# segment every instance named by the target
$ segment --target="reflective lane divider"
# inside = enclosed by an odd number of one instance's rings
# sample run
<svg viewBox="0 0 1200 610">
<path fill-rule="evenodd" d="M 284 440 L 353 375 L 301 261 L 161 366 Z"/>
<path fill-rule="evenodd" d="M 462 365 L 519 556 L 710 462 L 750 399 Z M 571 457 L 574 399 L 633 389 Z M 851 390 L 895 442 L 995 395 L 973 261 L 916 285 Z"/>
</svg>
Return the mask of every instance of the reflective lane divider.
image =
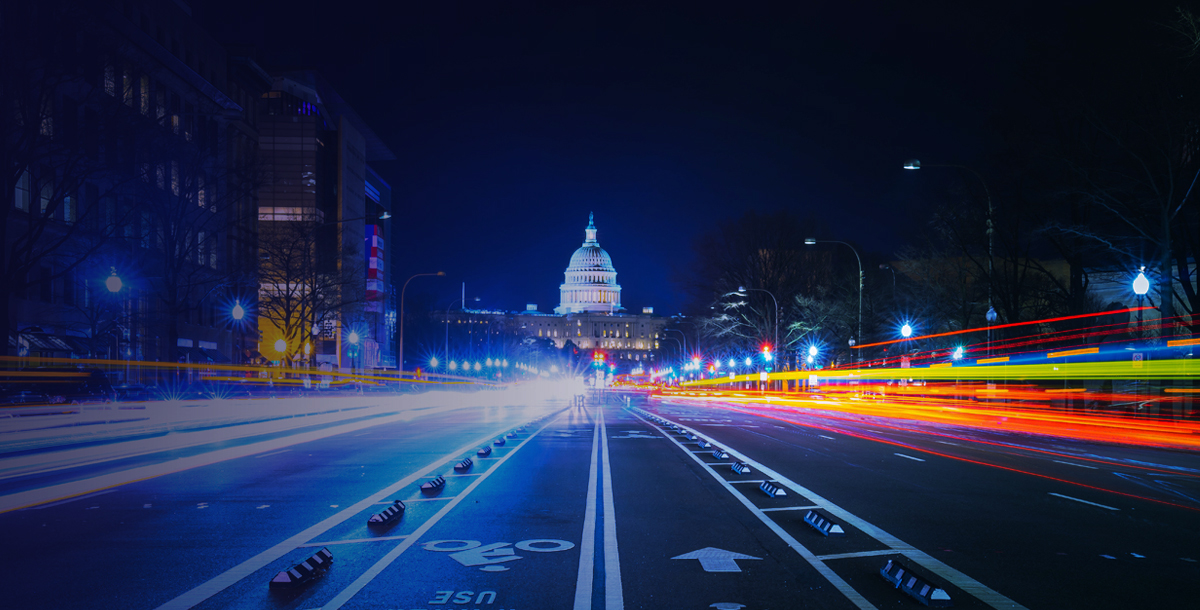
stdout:
<svg viewBox="0 0 1200 610">
<path fill-rule="evenodd" d="M 461 461 L 456 464 L 453 468 L 456 472 L 464 472 L 470 469 L 473 465 L 473 460 L 468 457 Z"/>
<path fill-rule="evenodd" d="M 786 491 L 782 488 L 768 481 L 762 481 L 764 482 L 758 487 L 769 496 L 775 497 L 780 496 L 786 496 Z"/>
<path fill-rule="evenodd" d="M 700 440 L 699 445 L 700 449 L 707 449 L 712 447 L 711 443 L 705 440 Z"/>
<path fill-rule="evenodd" d="M 896 560 L 888 560 L 887 564 L 880 569 L 880 574 L 897 588 L 909 595 L 924 605 L 934 607 L 948 607 L 952 605 L 951 599 L 947 592 L 931 583 L 927 580 L 912 573 L 911 569 Z"/>
<path fill-rule="evenodd" d="M 303 586 L 324 573 L 332 563 L 332 556 L 326 547 L 322 549 L 304 561 L 287 570 L 279 572 L 269 583 L 269 589 L 285 589 Z"/>
<path fill-rule="evenodd" d="M 367 521 L 368 527 L 381 527 L 394 525 L 402 515 L 406 508 L 405 504 L 399 499 L 393 501 L 393 505 L 387 508 L 383 511 L 370 517 Z"/>
<path fill-rule="evenodd" d="M 804 522 L 808 524 L 821 533 L 826 536 L 835 535 L 841 535 L 845 533 L 842 527 L 826 518 L 822 515 L 810 509 L 804 517 Z"/>
<path fill-rule="evenodd" d="M 492 452 L 491 446 L 482 446 L 477 452 L 478 457 L 485 457 L 489 456 Z"/>
<path fill-rule="evenodd" d="M 516 436 L 515 430 L 514 432 L 511 432 L 506 435 L 506 438 L 515 438 Z"/>
<path fill-rule="evenodd" d="M 444 487 L 446 482 L 444 476 L 438 474 L 438 476 L 425 483 L 420 486 L 420 490 L 424 493 L 432 493 L 440 491 Z"/>
<path fill-rule="evenodd" d="M 502 437 L 497 439 L 492 443 L 497 446 L 502 446 L 506 444 L 506 439 Z"/>
<path fill-rule="evenodd" d="M 718 448 L 712 452 L 713 457 L 717 459 L 725 459 L 729 457 L 729 454 L 723 450 Z"/>
<path fill-rule="evenodd" d="M 732 471 L 738 474 L 746 474 L 751 472 L 751 469 L 749 465 L 743 462 L 736 462 L 731 465 Z"/>
</svg>

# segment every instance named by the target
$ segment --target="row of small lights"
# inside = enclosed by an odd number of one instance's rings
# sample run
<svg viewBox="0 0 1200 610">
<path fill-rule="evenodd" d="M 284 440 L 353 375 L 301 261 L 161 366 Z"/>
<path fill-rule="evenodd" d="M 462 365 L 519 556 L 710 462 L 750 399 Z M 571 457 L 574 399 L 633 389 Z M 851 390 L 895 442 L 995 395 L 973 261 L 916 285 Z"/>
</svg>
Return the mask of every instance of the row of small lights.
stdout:
<svg viewBox="0 0 1200 610">
<path fill-rule="evenodd" d="M 461 364 L 457 361 L 450 361 L 447 368 L 452 371 L 459 370 L 457 369 L 480 371 L 486 366 L 488 368 L 506 368 L 510 365 L 507 359 L 495 359 L 489 358 L 482 363 L 479 361 L 472 362 L 464 360 Z M 430 367 L 435 369 L 441 364 L 437 357 L 432 357 L 429 362 Z M 519 369 L 522 365 L 517 365 Z"/>
</svg>

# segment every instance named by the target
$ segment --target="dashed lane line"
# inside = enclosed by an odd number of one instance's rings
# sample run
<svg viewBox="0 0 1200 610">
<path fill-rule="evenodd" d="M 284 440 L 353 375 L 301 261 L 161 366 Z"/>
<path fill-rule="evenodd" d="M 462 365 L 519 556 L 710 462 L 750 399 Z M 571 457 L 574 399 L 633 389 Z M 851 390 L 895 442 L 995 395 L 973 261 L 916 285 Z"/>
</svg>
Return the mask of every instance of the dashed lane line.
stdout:
<svg viewBox="0 0 1200 610">
<path fill-rule="evenodd" d="M 888 549 L 882 550 L 854 552 L 818 556 L 817 558 L 823 561 L 852 558 L 870 557 L 874 556 L 891 555 L 897 554 L 896 550 Z"/>
<path fill-rule="evenodd" d="M 300 545 L 299 548 L 310 547 L 321 547 L 333 545 L 337 545 L 363 543 L 387 541 L 398 540 L 402 540 L 408 537 L 408 535 L 399 535 L 395 536 L 390 536 L 367 538 L 341 540 L 318 542 L 312 542 Z"/>
<path fill-rule="evenodd" d="M 925 462 L 925 459 L 915 457 L 900 453 L 894 453 L 894 455 L 911 460 L 921 462 Z"/>
<path fill-rule="evenodd" d="M 764 508 L 759 509 L 764 512 L 780 511 L 795 510 L 808 510 L 819 509 L 819 506 L 797 506 L 795 507 Z"/>
<path fill-rule="evenodd" d="M 1083 468 L 1099 470 L 1099 468 L 1095 466 L 1080 464 L 1072 462 L 1057 460 L 1052 460 L 1053 462 Z"/>
<path fill-rule="evenodd" d="M 1109 506 L 1073 497 L 1052 492 L 1049 492 L 1049 495 L 1082 503 L 1114 511 L 1119 511 L 1119 508 Z"/>
</svg>

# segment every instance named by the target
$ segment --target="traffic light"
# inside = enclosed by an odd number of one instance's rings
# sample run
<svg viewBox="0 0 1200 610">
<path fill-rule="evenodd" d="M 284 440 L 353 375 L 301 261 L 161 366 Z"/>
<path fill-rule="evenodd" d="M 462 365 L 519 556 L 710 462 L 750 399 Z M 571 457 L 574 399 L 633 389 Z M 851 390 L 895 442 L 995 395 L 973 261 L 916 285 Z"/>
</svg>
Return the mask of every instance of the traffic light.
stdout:
<svg viewBox="0 0 1200 610">
<path fill-rule="evenodd" d="M 593 353 L 593 366 L 599 367 L 603 367 L 605 364 L 605 356 L 603 352 L 597 351 Z"/>
<path fill-rule="evenodd" d="M 763 357 L 765 362 L 772 362 L 773 357 L 770 344 L 764 344 L 762 348 Z"/>
</svg>

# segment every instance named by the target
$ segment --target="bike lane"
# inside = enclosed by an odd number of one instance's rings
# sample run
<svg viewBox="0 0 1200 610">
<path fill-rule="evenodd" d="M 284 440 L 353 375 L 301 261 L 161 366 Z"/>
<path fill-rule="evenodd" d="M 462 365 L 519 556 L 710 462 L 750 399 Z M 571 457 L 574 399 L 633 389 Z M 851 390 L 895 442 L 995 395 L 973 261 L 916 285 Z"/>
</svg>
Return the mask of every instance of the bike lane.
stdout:
<svg viewBox="0 0 1200 610">
<path fill-rule="evenodd" d="M 488 475 L 454 506 L 430 526 L 413 531 L 406 549 L 376 571 L 362 587 L 340 601 L 337 596 L 325 602 L 323 608 L 414 610 L 476 608 L 491 610 L 519 610 L 529 608 L 570 608 L 576 595 L 589 483 L 589 470 L 596 439 L 597 421 L 588 409 L 574 408 L 549 421 L 535 436 L 531 428 L 507 440 L 506 447 L 496 447 L 491 457 L 477 458 L 471 470 L 457 477 L 463 480 Z"/>
<path fill-rule="evenodd" d="M 762 494 L 762 501 L 752 503 L 768 509 L 810 505 L 809 501 L 794 494 L 775 498 L 757 489 L 761 474 L 738 475 L 731 470 L 732 460 L 714 455 L 720 448 L 702 445 L 702 441 L 626 410 L 609 411 L 607 427 L 625 607 L 730 610 L 798 607 L 813 608 L 855 608 L 851 600 L 752 512 L 738 494 L 751 498 Z"/>
</svg>

